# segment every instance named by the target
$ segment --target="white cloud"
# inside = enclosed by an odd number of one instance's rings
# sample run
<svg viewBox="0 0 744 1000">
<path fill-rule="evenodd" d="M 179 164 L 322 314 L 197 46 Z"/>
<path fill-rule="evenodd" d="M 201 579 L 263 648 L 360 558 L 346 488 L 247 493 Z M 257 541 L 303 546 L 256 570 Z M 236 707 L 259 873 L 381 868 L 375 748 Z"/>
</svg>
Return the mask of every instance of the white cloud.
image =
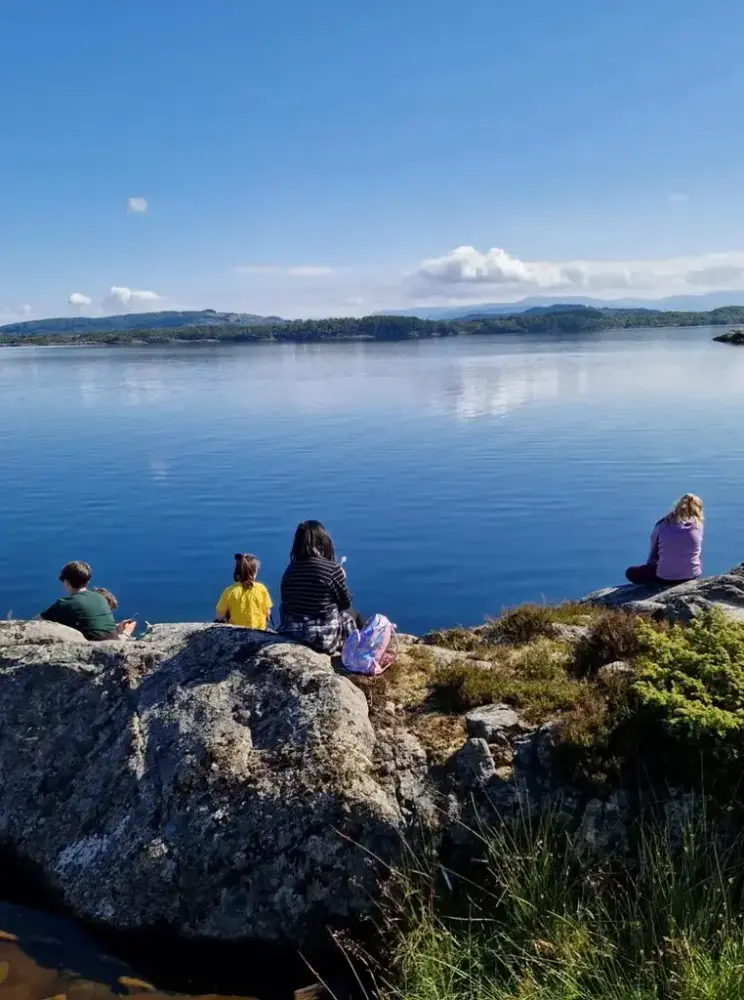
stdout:
<svg viewBox="0 0 744 1000">
<path fill-rule="evenodd" d="M 673 204 L 677 203 L 678 204 L 685 203 L 689 202 L 690 198 L 688 194 L 680 192 L 673 192 L 668 195 L 668 201 Z"/>
<path fill-rule="evenodd" d="M 111 286 L 108 297 L 119 302 L 120 304 L 126 305 L 133 301 L 136 302 L 149 302 L 158 301 L 161 297 L 158 293 L 148 290 L 136 290 L 120 286 Z"/>
<path fill-rule="evenodd" d="M 333 267 L 324 266 L 306 265 L 284 266 L 265 264 L 238 265 L 235 269 L 240 274 L 272 274 L 291 277 L 317 277 L 331 275 L 334 271 Z"/>
<path fill-rule="evenodd" d="M 75 310 L 90 316 L 101 316 L 113 313 L 142 312 L 157 311 L 183 308 L 170 299 L 152 290 L 138 289 L 114 285 L 109 288 L 107 293 L 99 300 L 95 300 L 90 296 L 80 292 L 74 292 L 68 296 L 68 304 Z"/>
<path fill-rule="evenodd" d="M 128 198 L 128 211 L 133 214 L 145 214 L 148 210 L 148 201 L 146 198 L 137 196 Z"/>
<path fill-rule="evenodd" d="M 11 306 L 0 308 L 0 325 L 10 324 L 11 323 L 22 322 L 30 318 L 33 312 L 33 307 L 29 304 L 24 304 L 19 307 L 15 307 Z"/>
<path fill-rule="evenodd" d="M 164 298 L 156 292 L 149 290 L 139 290 L 121 286 L 112 286 L 100 304 L 104 311 L 125 312 L 150 311 L 154 305 L 160 303 L 160 309 L 166 308 Z"/>
<path fill-rule="evenodd" d="M 408 280 L 409 293 L 427 298 L 438 296 L 469 300 L 534 293 L 601 294 L 609 295 L 634 293 L 645 296 L 723 289 L 728 290 L 744 288 L 744 251 L 736 251 L 651 260 L 559 261 L 524 261 L 497 247 L 482 253 L 471 246 L 460 246 L 444 256 L 423 261 Z"/>
</svg>

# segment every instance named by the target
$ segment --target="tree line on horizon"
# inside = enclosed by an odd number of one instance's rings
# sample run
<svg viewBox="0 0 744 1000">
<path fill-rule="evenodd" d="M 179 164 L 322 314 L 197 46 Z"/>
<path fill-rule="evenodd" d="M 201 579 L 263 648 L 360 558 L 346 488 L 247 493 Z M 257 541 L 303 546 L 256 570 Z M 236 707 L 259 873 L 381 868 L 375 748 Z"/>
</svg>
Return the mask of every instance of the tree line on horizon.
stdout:
<svg viewBox="0 0 744 1000">
<path fill-rule="evenodd" d="M 584 307 L 568 308 L 549 307 L 510 315 L 476 315 L 454 320 L 429 320 L 411 316 L 373 315 L 360 318 L 338 318 L 286 321 L 250 324 L 198 325 L 152 329 L 101 330 L 72 333 L 64 330 L 34 334 L 0 333 L 0 346 L 91 345 L 128 346 L 221 341 L 230 343 L 259 342 L 309 343 L 354 341 L 397 341 L 478 335 L 600 332 L 606 330 L 637 328 L 723 326 L 744 323 L 744 306 L 728 306 L 705 312 L 661 311 L 642 309 L 617 309 Z"/>
</svg>

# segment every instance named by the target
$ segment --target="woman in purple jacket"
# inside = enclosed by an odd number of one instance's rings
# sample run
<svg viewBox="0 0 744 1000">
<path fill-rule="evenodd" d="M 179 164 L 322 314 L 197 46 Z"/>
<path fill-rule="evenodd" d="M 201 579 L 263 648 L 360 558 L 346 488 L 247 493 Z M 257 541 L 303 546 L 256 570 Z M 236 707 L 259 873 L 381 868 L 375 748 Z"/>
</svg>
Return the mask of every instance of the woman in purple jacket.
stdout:
<svg viewBox="0 0 744 1000">
<path fill-rule="evenodd" d="M 692 494 L 685 494 L 678 502 L 670 513 L 656 523 L 651 538 L 651 549 L 648 561 L 644 565 L 630 567 L 626 572 L 627 579 L 634 584 L 659 584 L 670 585 L 695 579 L 702 574 L 701 555 L 704 517 L 702 499 Z"/>
</svg>

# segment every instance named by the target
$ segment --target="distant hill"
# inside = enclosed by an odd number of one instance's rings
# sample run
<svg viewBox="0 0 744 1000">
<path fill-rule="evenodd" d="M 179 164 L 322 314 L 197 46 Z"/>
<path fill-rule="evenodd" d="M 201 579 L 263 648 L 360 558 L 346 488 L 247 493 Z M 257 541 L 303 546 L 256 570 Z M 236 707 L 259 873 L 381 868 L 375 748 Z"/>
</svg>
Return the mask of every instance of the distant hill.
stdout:
<svg viewBox="0 0 744 1000">
<path fill-rule="evenodd" d="M 217 322 L 179 327 L 62 333 L 8 334 L 0 328 L 0 346 L 48 346 L 94 344 L 120 347 L 208 342 L 241 343 L 315 343 L 357 341 L 398 341 L 475 335 L 590 334 L 627 329 L 670 327 L 730 326 L 744 324 L 744 307 L 729 306 L 706 312 L 659 311 L 644 309 L 620 309 L 581 307 L 568 309 L 560 306 L 534 309 L 510 315 L 497 315 L 445 321 L 436 321 L 407 316 L 378 315 L 358 318 L 339 318 L 257 323 Z"/>
<path fill-rule="evenodd" d="M 150 313 L 138 313 L 100 317 L 65 317 L 19 322 L 0 327 L 0 336 L 31 336 L 61 334 L 112 333 L 140 330 L 176 329 L 193 327 L 232 326 L 275 325 L 284 322 L 280 317 L 249 314 L 220 312 L 210 309 L 201 311 L 166 311 Z"/>
<path fill-rule="evenodd" d="M 428 319 L 447 320 L 498 315 L 514 315 L 538 309 L 549 309 L 561 312 L 574 311 L 583 307 L 617 310 L 705 312 L 727 306 L 744 306 L 744 291 L 734 291 L 714 292 L 697 295 L 681 295 L 658 299 L 643 299 L 627 298 L 612 300 L 595 299 L 587 297 L 559 297 L 535 296 L 509 303 L 464 304 L 459 306 L 435 307 L 423 307 L 397 311 L 391 314 L 414 316 Z"/>
</svg>

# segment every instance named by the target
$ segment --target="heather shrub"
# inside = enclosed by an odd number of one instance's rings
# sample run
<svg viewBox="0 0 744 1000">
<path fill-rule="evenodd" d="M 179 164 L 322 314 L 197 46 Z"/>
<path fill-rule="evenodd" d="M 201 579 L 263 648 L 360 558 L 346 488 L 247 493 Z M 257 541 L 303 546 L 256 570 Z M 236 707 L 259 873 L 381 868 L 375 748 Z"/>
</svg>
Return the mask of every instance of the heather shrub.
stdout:
<svg viewBox="0 0 744 1000">
<path fill-rule="evenodd" d="M 609 663 L 622 660 L 633 660 L 640 654 L 642 649 L 639 617 L 618 609 L 607 609 L 600 614 L 592 624 L 588 635 L 580 640 L 575 649 L 574 656 L 574 664 L 577 673 L 582 676 L 593 676 L 599 668 Z"/>
<path fill-rule="evenodd" d="M 481 631 L 482 638 L 489 643 L 504 643 L 516 645 L 529 643 L 538 638 L 552 634 L 554 620 L 552 609 L 546 605 L 526 604 L 506 611 L 499 618 L 488 623 Z"/>
</svg>

